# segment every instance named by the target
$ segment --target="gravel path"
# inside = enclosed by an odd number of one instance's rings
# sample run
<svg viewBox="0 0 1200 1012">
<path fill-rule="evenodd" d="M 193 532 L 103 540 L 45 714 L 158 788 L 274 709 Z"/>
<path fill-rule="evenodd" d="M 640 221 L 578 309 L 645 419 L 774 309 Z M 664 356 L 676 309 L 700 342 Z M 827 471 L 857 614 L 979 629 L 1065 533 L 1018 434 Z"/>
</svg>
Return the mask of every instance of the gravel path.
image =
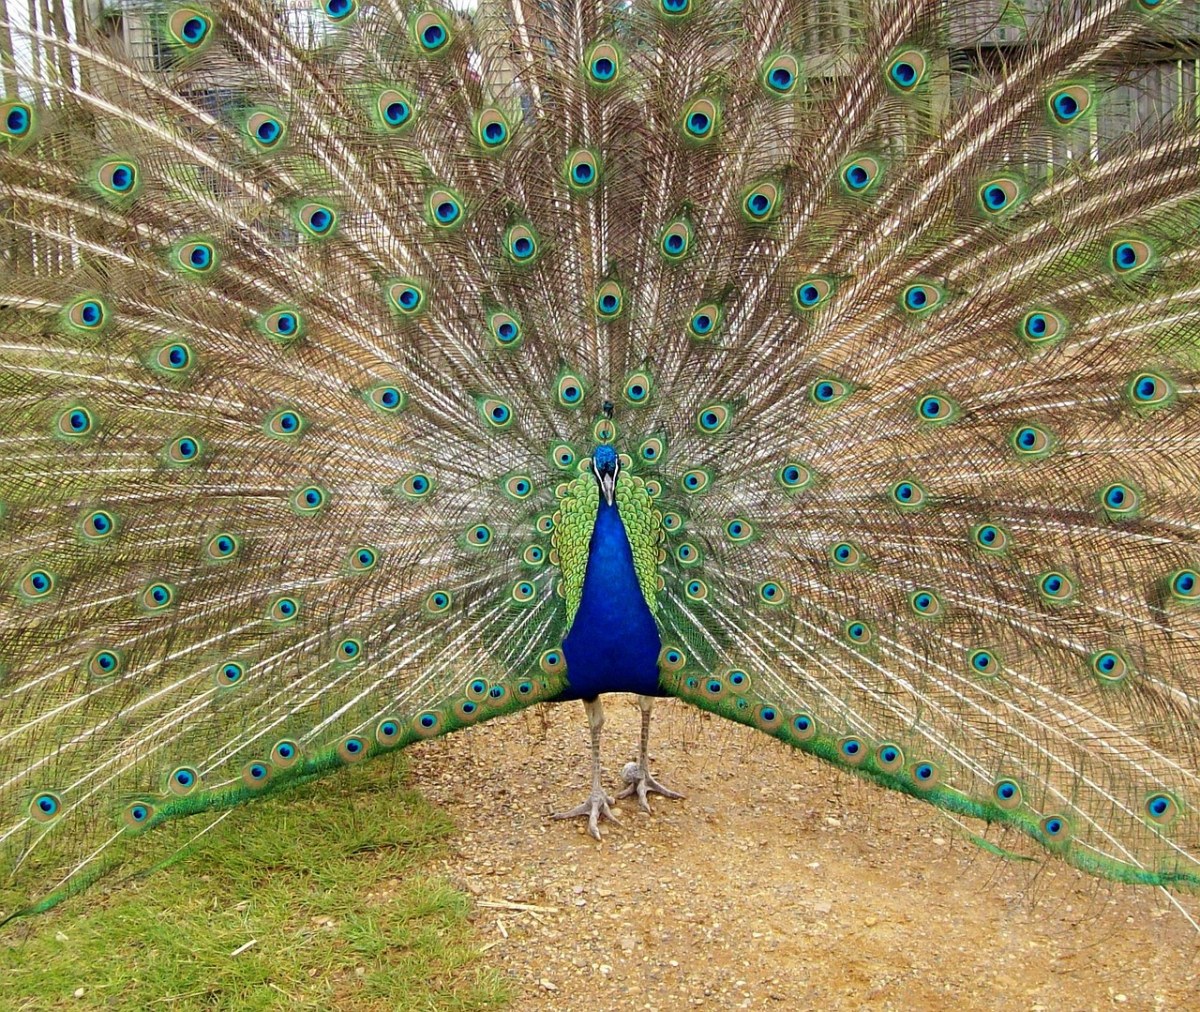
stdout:
<svg viewBox="0 0 1200 1012">
<path fill-rule="evenodd" d="M 517 1008 L 534 1010 L 833 1009 L 1200 1009 L 1200 934 L 1158 893 L 1108 886 L 1065 867 L 1003 862 L 970 843 L 956 826 L 926 805 L 858 781 L 762 735 L 671 701 L 656 707 L 651 748 L 653 770 L 665 784 L 687 794 L 686 801 L 653 800 L 653 818 L 621 801 L 623 828 L 609 827 L 598 844 L 577 824 L 551 821 L 548 813 L 576 805 L 588 791 L 586 724 L 579 704 L 536 709 L 410 749 L 416 786 L 453 816 L 461 829 L 443 872 L 476 897 L 484 957 L 505 970 L 518 994 Z M 622 764 L 634 756 L 639 716 L 631 697 L 607 697 L 604 754 L 606 784 L 614 790 Z M 1183 901 L 1200 921 L 1200 904 Z"/>
</svg>

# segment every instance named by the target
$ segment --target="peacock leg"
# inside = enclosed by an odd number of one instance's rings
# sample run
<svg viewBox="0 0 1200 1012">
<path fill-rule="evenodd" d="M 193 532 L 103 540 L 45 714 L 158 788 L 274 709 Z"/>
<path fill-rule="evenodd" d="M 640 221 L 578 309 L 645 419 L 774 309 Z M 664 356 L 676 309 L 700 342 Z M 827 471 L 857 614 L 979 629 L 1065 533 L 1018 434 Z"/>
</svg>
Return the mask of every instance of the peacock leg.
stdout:
<svg viewBox="0 0 1200 1012">
<path fill-rule="evenodd" d="M 588 799 L 578 806 L 568 811 L 553 814 L 553 818 L 560 819 L 588 816 L 588 832 L 597 840 L 602 839 L 599 825 L 601 815 L 619 826 L 621 822 L 613 813 L 610 807 L 614 800 L 603 791 L 601 779 L 600 748 L 600 735 L 604 722 L 604 715 L 599 695 L 592 699 L 583 701 L 588 721 L 591 738 L 592 786 Z"/>
<path fill-rule="evenodd" d="M 650 774 L 648 767 L 648 746 L 653 697 L 638 695 L 638 702 L 642 712 L 639 762 L 626 764 L 622 771 L 622 777 L 627 784 L 617 796 L 618 800 L 637 794 L 640 809 L 648 813 L 652 812 L 646 796 L 650 791 L 671 799 L 681 799 L 685 796 L 663 786 Z"/>
</svg>

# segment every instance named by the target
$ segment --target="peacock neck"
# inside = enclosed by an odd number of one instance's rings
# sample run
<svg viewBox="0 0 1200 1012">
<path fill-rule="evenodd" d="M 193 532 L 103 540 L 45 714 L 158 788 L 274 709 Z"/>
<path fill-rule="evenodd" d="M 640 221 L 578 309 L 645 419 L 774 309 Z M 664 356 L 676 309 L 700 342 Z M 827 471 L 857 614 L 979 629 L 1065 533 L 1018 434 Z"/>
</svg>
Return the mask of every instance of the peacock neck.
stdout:
<svg viewBox="0 0 1200 1012">
<path fill-rule="evenodd" d="M 580 604 L 562 647 L 567 665 L 568 689 L 563 698 L 591 698 L 603 692 L 622 691 L 658 695 L 658 661 L 661 645 L 658 629 L 639 584 L 629 541 L 618 510 L 601 496 L 592 533 Z"/>
</svg>

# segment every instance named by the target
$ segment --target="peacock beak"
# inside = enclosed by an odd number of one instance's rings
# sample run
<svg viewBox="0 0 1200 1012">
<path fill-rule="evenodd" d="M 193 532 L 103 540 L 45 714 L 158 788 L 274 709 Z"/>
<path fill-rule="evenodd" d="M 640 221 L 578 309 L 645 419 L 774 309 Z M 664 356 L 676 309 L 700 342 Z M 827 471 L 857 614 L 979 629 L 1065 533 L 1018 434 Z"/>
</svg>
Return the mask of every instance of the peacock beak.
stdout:
<svg viewBox="0 0 1200 1012">
<path fill-rule="evenodd" d="M 614 496 L 616 476 L 616 472 L 607 472 L 600 474 L 600 485 L 606 501 L 608 505 L 612 506 L 614 502 Z"/>
</svg>

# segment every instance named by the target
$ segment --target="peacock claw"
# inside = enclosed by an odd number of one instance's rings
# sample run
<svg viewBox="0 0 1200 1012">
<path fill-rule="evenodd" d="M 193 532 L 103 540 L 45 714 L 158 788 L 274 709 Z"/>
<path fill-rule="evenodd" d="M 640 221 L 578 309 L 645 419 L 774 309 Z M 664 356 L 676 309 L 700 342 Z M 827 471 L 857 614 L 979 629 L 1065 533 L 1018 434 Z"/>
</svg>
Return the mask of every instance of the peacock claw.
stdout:
<svg viewBox="0 0 1200 1012">
<path fill-rule="evenodd" d="M 593 790 L 586 801 L 570 810 L 552 815 L 553 819 L 564 819 L 588 816 L 588 833 L 598 841 L 602 839 L 599 824 L 601 816 L 619 826 L 623 825 L 610 808 L 615 801 L 613 797 L 607 795 L 601 790 Z"/>
<path fill-rule="evenodd" d="M 651 814 L 651 809 L 646 795 L 652 792 L 669 799 L 684 799 L 684 795 L 663 786 L 644 768 L 634 762 L 628 762 L 622 770 L 622 778 L 627 784 L 617 795 L 617 799 L 622 799 L 636 794 L 641 810 Z"/>
</svg>

